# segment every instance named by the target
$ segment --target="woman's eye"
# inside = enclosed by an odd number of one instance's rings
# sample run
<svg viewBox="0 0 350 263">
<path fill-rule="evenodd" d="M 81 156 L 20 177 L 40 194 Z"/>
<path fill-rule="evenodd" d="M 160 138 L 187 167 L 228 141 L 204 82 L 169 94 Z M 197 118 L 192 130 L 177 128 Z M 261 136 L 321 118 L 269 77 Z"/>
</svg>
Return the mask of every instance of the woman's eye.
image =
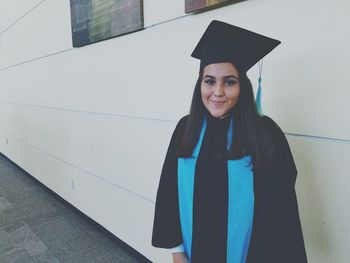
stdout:
<svg viewBox="0 0 350 263">
<path fill-rule="evenodd" d="M 236 84 L 238 82 L 235 80 L 227 80 L 226 83 L 227 86 L 232 86 Z"/>
<path fill-rule="evenodd" d="M 213 80 L 208 79 L 204 81 L 206 84 L 210 85 L 214 85 L 215 83 L 215 81 Z"/>
</svg>

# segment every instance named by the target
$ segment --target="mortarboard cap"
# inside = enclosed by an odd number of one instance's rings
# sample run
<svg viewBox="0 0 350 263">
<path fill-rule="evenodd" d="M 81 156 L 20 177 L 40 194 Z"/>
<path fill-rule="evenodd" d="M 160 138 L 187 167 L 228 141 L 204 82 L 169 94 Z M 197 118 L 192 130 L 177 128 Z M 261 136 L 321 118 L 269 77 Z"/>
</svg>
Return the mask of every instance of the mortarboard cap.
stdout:
<svg viewBox="0 0 350 263">
<path fill-rule="evenodd" d="M 253 66 L 282 42 L 230 24 L 215 20 L 213 20 L 209 25 L 193 52 L 191 56 L 200 60 L 200 68 L 202 69 L 207 65 L 214 63 L 225 62 L 231 62 L 239 69 L 244 72 L 245 72 Z"/>
</svg>

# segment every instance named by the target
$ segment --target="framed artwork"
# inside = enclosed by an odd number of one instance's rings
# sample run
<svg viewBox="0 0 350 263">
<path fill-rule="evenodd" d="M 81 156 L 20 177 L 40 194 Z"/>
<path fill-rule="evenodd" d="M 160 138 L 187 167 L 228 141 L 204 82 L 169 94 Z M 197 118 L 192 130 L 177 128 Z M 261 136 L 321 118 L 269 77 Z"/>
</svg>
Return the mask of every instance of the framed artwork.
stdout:
<svg viewBox="0 0 350 263">
<path fill-rule="evenodd" d="M 239 2 L 239 0 L 198 0 L 185 0 L 185 12 L 188 13 L 199 10 L 204 9 L 215 6 L 216 5 L 222 5 L 226 3 L 233 2 Z"/>
<path fill-rule="evenodd" d="M 73 47 L 80 47 L 93 43 L 140 30 L 143 28 L 143 7 L 142 0 L 70 0 Z"/>
</svg>

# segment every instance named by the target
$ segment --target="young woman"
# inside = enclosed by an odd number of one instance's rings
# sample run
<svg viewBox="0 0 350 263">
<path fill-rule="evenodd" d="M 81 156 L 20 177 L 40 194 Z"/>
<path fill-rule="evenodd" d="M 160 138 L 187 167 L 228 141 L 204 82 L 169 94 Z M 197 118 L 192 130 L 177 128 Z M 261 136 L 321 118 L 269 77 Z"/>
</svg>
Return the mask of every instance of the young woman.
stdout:
<svg viewBox="0 0 350 263">
<path fill-rule="evenodd" d="M 261 116 L 257 111 L 251 83 L 245 72 L 279 45 L 279 41 L 252 32 L 220 21 L 213 21 L 209 26 L 191 56 L 200 59 L 200 69 L 191 104 L 190 114 L 179 121 L 171 139 L 163 167 L 157 195 L 152 242 L 153 246 L 172 249 L 174 262 L 211 263 L 303 263 L 307 262 L 294 188 L 297 172 L 289 146 L 283 132 L 273 120 L 266 116 Z"/>
</svg>

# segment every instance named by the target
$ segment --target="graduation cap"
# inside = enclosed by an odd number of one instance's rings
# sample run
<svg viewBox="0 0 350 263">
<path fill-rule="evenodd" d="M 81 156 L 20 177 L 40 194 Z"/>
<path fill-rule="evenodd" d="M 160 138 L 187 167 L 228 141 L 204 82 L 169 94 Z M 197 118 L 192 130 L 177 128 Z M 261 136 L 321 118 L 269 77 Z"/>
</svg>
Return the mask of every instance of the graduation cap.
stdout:
<svg viewBox="0 0 350 263">
<path fill-rule="evenodd" d="M 269 53 L 282 42 L 256 33 L 230 24 L 217 20 L 213 20 L 209 25 L 195 48 L 191 56 L 200 60 L 200 69 L 203 69 L 207 65 L 214 63 L 227 62 L 231 62 L 241 72 L 245 72 L 253 66 Z M 260 89 L 261 79 L 261 75 L 259 78 L 259 88 L 257 96 L 257 104 L 259 108 L 261 92 Z"/>
<path fill-rule="evenodd" d="M 222 62 L 231 62 L 237 67 L 245 72 L 253 66 L 282 42 L 250 31 L 218 20 L 213 20 L 209 25 L 193 52 L 191 56 L 200 60 L 200 67 L 201 69 L 210 64 Z"/>
</svg>

